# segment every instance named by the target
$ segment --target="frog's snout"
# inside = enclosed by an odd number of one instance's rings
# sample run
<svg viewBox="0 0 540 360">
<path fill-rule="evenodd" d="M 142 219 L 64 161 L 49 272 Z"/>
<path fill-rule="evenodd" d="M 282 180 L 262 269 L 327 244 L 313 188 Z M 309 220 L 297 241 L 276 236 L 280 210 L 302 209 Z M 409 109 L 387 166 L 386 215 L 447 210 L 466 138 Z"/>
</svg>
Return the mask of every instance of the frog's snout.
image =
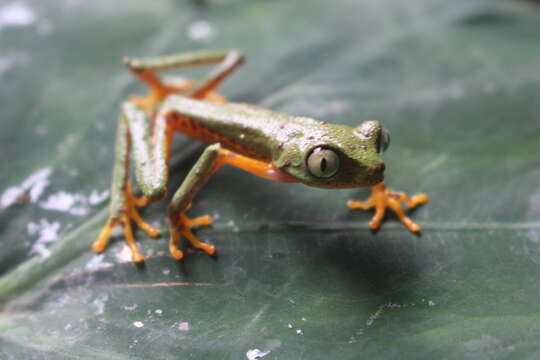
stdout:
<svg viewBox="0 0 540 360">
<path fill-rule="evenodd" d="M 370 168 L 369 167 L 367 171 L 368 179 L 368 183 L 371 185 L 382 182 L 384 179 L 385 163 L 381 163 L 375 167 Z"/>
<path fill-rule="evenodd" d="M 370 176 L 379 175 L 383 175 L 383 174 L 385 170 L 385 165 L 383 162 L 376 167 L 370 168 L 367 170 L 367 174 Z"/>
</svg>

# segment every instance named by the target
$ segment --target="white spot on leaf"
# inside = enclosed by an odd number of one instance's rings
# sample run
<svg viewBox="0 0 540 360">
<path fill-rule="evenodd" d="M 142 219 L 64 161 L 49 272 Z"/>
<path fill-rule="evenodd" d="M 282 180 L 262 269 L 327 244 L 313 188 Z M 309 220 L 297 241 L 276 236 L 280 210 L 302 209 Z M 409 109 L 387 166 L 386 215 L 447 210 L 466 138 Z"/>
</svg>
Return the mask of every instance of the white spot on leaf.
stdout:
<svg viewBox="0 0 540 360">
<path fill-rule="evenodd" d="M 58 222 L 49 223 L 47 219 L 41 219 L 39 223 L 29 222 L 27 225 L 27 231 L 29 235 L 33 235 L 38 234 L 38 238 L 31 249 L 31 253 L 36 253 L 43 259 L 50 257 L 50 251 L 48 250 L 46 245 L 53 242 L 58 239 L 58 233 L 60 229 L 60 223 Z"/>
<path fill-rule="evenodd" d="M 247 351 L 246 355 L 247 359 L 252 360 L 260 359 L 261 358 L 269 354 L 270 353 L 269 349 L 268 351 L 262 351 L 258 349 L 251 349 Z"/>
<path fill-rule="evenodd" d="M 213 26 L 209 23 L 205 21 L 195 21 L 188 26 L 187 33 L 188 37 L 192 40 L 199 41 L 211 39 L 214 35 L 214 30 Z"/>
<path fill-rule="evenodd" d="M 98 192 L 98 190 L 93 190 L 88 198 L 88 201 L 90 205 L 95 205 L 100 203 L 107 199 L 109 196 L 110 192 L 109 190 L 105 190 L 101 192 Z"/>
<path fill-rule="evenodd" d="M 22 27 L 32 25 L 36 20 L 36 15 L 34 11 L 27 5 L 21 1 L 15 1 L 0 7 L 0 29 L 7 27 Z"/>
<path fill-rule="evenodd" d="M 119 252 L 115 254 L 115 256 L 118 262 L 121 263 L 131 262 L 132 260 L 132 254 L 130 248 L 125 244 L 123 244 L 122 250 Z"/>
<path fill-rule="evenodd" d="M 52 172 L 52 168 L 45 168 L 37 171 L 24 180 L 22 184 L 18 186 L 11 187 L 4 191 L 4 192 L 0 198 L 0 208 L 5 208 L 14 204 L 20 197 L 26 193 L 28 193 L 30 202 L 36 202 L 41 195 L 46 187 L 49 183 L 49 178 Z"/>
<path fill-rule="evenodd" d="M 95 315 L 102 315 L 104 312 L 105 307 L 105 303 L 108 299 L 108 295 L 104 294 L 95 299 L 92 303 L 96 310 Z"/>
<path fill-rule="evenodd" d="M 106 268 L 112 266 L 112 264 L 104 261 L 104 254 L 99 254 L 101 255 L 96 255 L 91 258 L 86 264 L 85 266 L 85 270 L 94 271 L 100 269 Z"/>
<path fill-rule="evenodd" d="M 87 203 L 86 197 L 81 194 L 72 194 L 62 191 L 56 193 L 49 196 L 46 201 L 39 203 L 40 207 L 47 210 L 52 210 L 64 212 L 67 212 L 73 215 L 82 216 L 89 214 L 89 209 Z"/>
</svg>

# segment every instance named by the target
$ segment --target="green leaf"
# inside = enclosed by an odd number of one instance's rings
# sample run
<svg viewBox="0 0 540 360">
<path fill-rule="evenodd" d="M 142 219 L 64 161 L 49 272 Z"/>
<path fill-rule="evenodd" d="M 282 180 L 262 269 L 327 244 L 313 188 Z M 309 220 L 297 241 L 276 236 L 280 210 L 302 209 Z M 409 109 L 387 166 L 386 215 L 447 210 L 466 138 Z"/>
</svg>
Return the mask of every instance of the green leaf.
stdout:
<svg viewBox="0 0 540 360">
<path fill-rule="evenodd" d="M 0 358 L 143 358 L 246 359 L 261 356 L 265 359 L 472 358 L 476 359 L 535 358 L 540 351 L 540 99 L 540 11 L 531 3 L 496 0 L 324 1 L 246 1 L 234 0 L 129 2 L 41 1 L 0 1 L 0 105 L 2 109 L 0 199 Z M 410 214 L 424 229 L 420 237 L 409 233 L 391 214 L 377 234 L 368 230 L 369 212 L 349 212 L 345 200 L 367 198 L 367 189 L 331 191 L 265 181 L 230 167 L 219 171 L 195 200 L 190 215 L 209 213 L 217 219 L 212 227 L 198 230 L 198 236 L 217 245 L 217 259 L 195 251 L 179 263 L 167 256 L 165 202 L 149 206 L 142 215 L 166 231 L 157 241 L 138 231 L 139 244 L 149 259 L 141 269 L 130 262 L 120 233 L 104 255 L 95 255 L 89 248 L 106 220 L 116 121 L 121 100 L 145 90 L 121 65 L 122 57 L 216 48 L 236 48 L 247 54 L 247 64 L 227 80 L 221 91 L 232 101 L 253 103 L 279 111 L 354 126 L 366 119 L 380 119 L 392 134 L 392 144 L 386 156 L 388 185 L 400 191 L 429 193 L 432 201 Z M 177 136 L 169 191 L 174 192 L 202 149 L 191 140 Z M 185 71 L 188 76 L 203 76 L 203 69 Z"/>
</svg>

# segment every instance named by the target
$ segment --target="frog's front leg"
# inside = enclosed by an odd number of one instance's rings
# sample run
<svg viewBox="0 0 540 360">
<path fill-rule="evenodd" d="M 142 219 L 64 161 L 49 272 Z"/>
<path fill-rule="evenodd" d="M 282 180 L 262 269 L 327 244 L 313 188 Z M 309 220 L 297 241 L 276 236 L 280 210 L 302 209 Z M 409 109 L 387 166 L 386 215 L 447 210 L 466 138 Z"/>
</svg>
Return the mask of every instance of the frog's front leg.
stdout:
<svg viewBox="0 0 540 360">
<path fill-rule="evenodd" d="M 212 220 L 208 217 L 201 217 L 194 219 L 190 219 L 186 217 L 185 213 L 189 208 L 193 199 L 200 190 L 214 173 L 222 166 L 226 164 L 239 168 L 256 176 L 274 181 L 285 182 L 297 182 L 297 179 L 279 170 L 270 162 L 266 162 L 254 159 L 244 156 L 223 148 L 217 143 L 207 147 L 174 195 L 172 200 L 168 208 L 168 216 L 170 227 L 170 233 L 169 248 L 172 256 L 178 260 L 183 257 L 183 252 L 179 248 L 181 236 L 184 236 L 193 246 L 202 250 L 211 255 L 215 254 L 215 246 L 199 241 L 191 231 L 190 227 L 197 225 L 206 225 Z"/>
<path fill-rule="evenodd" d="M 371 229 L 375 230 L 379 228 L 387 207 L 390 207 L 396 214 L 402 223 L 412 232 L 417 232 L 421 230 L 421 227 L 406 216 L 400 202 L 405 203 L 409 208 L 413 208 L 421 204 L 427 203 L 430 197 L 426 194 L 419 194 L 409 198 L 405 193 L 392 191 L 382 183 L 372 186 L 372 195 L 364 202 L 349 200 L 346 205 L 351 209 L 357 209 L 368 210 L 375 207 L 375 214 L 369 225 Z"/>
<path fill-rule="evenodd" d="M 191 226 L 208 224 L 212 221 L 210 217 L 205 218 L 189 219 L 184 213 L 190 208 L 192 200 L 199 191 L 206 183 L 212 174 L 218 157 L 220 148 L 219 144 L 215 144 L 206 148 L 203 153 L 188 174 L 181 185 L 175 193 L 167 210 L 170 229 L 169 249 L 171 254 L 175 259 L 180 260 L 183 256 L 183 252 L 179 248 L 180 239 L 182 235 L 196 247 L 211 255 L 215 254 L 215 246 L 206 243 L 200 242 L 190 230 Z"/>
</svg>

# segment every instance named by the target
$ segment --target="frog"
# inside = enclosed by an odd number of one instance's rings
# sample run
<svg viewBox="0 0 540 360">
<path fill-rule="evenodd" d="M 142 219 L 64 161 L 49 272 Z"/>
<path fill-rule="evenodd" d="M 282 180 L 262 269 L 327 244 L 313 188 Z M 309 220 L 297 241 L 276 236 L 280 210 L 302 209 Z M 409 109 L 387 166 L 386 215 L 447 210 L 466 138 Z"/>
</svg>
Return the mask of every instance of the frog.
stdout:
<svg viewBox="0 0 540 360">
<path fill-rule="evenodd" d="M 132 227 L 133 223 L 151 237 L 159 237 L 160 231 L 142 219 L 138 209 L 166 198 L 173 134 L 181 133 L 207 146 L 173 195 L 167 208 L 169 235 L 168 245 L 170 254 L 174 259 L 182 260 L 185 249 L 180 242 L 183 237 L 194 247 L 210 255 L 216 255 L 215 245 L 198 240 L 192 228 L 213 224 L 209 214 L 192 218 L 186 215 L 195 197 L 217 170 L 227 164 L 267 180 L 288 183 L 300 183 L 308 186 L 327 189 L 343 189 L 371 187 L 371 196 L 365 201 L 349 200 L 346 205 L 351 209 L 376 209 L 369 226 L 374 231 L 380 227 L 387 208 L 392 209 L 407 229 L 417 234 L 422 228 L 406 216 L 401 203 L 411 208 L 429 201 L 429 196 L 423 193 L 410 197 L 404 193 L 390 190 L 384 183 L 385 164 L 381 154 L 389 148 L 390 134 L 378 120 L 364 120 L 356 127 L 334 124 L 304 116 L 291 116 L 251 104 L 230 102 L 217 91 L 218 85 L 245 61 L 245 57 L 239 50 L 201 50 L 154 57 L 126 57 L 123 62 L 128 71 L 148 87 L 148 94 L 132 96 L 122 103 L 117 129 L 108 219 L 92 246 L 94 252 L 103 253 L 115 227 L 121 227 L 133 262 L 144 263 L 145 257 L 139 248 Z M 208 65 L 214 66 L 207 76 L 198 81 L 184 77 L 160 75 L 161 71 Z M 134 164 L 135 179 L 143 196 L 136 196 L 130 178 L 130 163 Z"/>
</svg>

